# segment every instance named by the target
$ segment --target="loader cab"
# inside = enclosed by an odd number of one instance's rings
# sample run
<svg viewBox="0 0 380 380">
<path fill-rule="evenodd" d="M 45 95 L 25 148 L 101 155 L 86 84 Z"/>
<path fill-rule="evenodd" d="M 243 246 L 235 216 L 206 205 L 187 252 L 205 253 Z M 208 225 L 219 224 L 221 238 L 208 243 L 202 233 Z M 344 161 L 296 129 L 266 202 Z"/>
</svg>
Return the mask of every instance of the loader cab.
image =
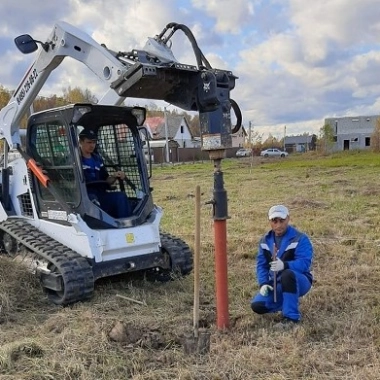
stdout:
<svg viewBox="0 0 380 380">
<path fill-rule="evenodd" d="M 105 106 L 86 104 L 77 104 L 41 112 L 33 115 L 29 118 L 27 137 L 27 152 L 38 164 L 48 177 L 55 192 L 50 191 L 42 185 L 33 174 L 31 178 L 37 211 L 39 218 L 45 218 L 58 223 L 67 223 L 67 205 L 72 212 L 79 213 L 91 228 L 103 229 L 108 228 L 121 228 L 141 224 L 148 218 L 154 206 L 150 192 L 148 168 L 145 161 L 143 145 L 138 128 L 145 120 L 145 109 L 138 107 Z M 90 198 L 89 186 L 84 177 L 79 137 L 79 132 L 84 129 L 90 129 L 97 134 L 96 154 L 101 156 L 105 167 L 110 175 L 118 171 L 123 171 L 126 175 L 126 179 L 117 181 L 105 191 L 124 193 L 128 200 L 131 212 L 128 217 L 120 218 L 103 209 L 99 203 Z"/>
</svg>

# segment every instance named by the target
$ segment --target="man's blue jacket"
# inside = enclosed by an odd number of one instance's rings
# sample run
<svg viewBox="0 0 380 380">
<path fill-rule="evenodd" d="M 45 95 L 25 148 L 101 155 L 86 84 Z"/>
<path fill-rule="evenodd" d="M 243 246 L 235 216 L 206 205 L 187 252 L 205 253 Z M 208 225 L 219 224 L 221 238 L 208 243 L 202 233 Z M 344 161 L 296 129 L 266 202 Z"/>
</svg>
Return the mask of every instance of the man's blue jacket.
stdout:
<svg viewBox="0 0 380 380">
<path fill-rule="evenodd" d="M 310 281 L 312 284 L 313 278 L 311 272 L 311 268 L 313 256 L 313 248 L 309 238 L 306 234 L 300 232 L 289 224 L 285 233 L 282 237 L 281 246 L 277 248 L 277 257 L 284 262 L 284 269 L 290 269 L 296 272 L 304 274 Z M 273 285 L 273 273 L 270 269 L 270 263 L 272 260 L 273 249 L 275 241 L 274 237 L 274 233 L 272 230 L 262 237 L 259 245 L 259 249 L 257 257 L 256 270 L 257 279 L 260 287 L 266 284 Z M 277 276 L 278 280 L 282 272 L 278 272 Z"/>
</svg>

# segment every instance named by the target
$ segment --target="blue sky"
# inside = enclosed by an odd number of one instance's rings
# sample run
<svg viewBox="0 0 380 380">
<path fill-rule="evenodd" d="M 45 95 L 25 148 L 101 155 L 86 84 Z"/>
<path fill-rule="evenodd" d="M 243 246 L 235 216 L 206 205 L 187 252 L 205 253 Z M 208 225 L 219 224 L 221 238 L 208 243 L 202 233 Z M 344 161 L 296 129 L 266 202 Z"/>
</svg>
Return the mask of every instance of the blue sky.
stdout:
<svg viewBox="0 0 380 380">
<path fill-rule="evenodd" d="M 213 67 L 230 70 L 239 78 L 230 96 L 239 104 L 243 114 L 243 123 L 246 128 L 251 121 L 254 131 L 282 137 L 285 124 L 287 134 L 318 133 L 326 117 L 379 114 L 380 100 L 380 8 L 378 0 L 321 0 L 315 1 L 293 0 L 64 0 L 47 2 L 40 0 L 27 1 L 1 0 L 0 48 L 2 59 L 0 70 L 0 84 L 9 89 L 15 89 L 34 57 L 24 56 L 14 46 L 13 39 L 20 34 L 29 33 L 36 39 L 45 40 L 52 30 L 56 21 L 62 20 L 70 23 L 87 33 L 99 43 L 104 43 L 113 50 L 126 51 L 143 48 L 148 37 L 154 37 L 170 22 L 182 23 L 189 27 L 195 36 L 202 51 Z M 42 90 L 42 95 L 60 94 L 66 86 L 88 88 L 99 98 L 107 91 L 104 86 L 85 66 L 68 58 L 51 76 Z M 179 62 L 186 63 L 195 63 L 193 54 L 184 34 L 177 32 L 173 41 L 173 52 Z M 147 105 L 149 101 L 132 99 L 133 104 Z"/>
</svg>

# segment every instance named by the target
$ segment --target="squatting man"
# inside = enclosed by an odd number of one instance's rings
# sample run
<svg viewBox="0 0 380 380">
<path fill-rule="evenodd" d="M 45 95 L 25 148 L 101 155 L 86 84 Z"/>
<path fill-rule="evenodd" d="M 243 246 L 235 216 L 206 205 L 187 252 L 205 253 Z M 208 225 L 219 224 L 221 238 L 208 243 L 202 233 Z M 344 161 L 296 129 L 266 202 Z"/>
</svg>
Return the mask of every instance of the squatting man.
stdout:
<svg viewBox="0 0 380 380">
<path fill-rule="evenodd" d="M 282 321 L 278 324 L 282 326 L 293 326 L 301 320 L 301 314 L 299 310 L 299 298 L 305 295 L 311 289 L 313 278 L 310 271 L 313 257 L 313 247 L 307 235 L 299 231 L 289 224 L 290 217 L 288 208 L 283 205 L 275 205 L 269 209 L 268 216 L 271 230 L 263 236 L 260 241 L 256 264 L 256 273 L 260 291 L 251 299 L 251 307 L 253 311 L 259 314 L 282 312 Z"/>
</svg>

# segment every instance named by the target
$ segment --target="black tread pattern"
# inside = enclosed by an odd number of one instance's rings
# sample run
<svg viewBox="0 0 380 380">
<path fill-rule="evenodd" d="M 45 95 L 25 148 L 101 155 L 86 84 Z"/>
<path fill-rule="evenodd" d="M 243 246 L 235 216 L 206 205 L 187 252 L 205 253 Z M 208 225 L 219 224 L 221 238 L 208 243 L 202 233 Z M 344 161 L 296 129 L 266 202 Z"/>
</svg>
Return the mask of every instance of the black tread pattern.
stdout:
<svg viewBox="0 0 380 380">
<path fill-rule="evenodd" d="M 189 274 L 193 268 L 193 256 L 189 246 L 182 240 L 167 233 L 160 232 L 161 246 L 162 255 L 168 254 L 170 261 L 170 268 L 165 267 L 165 268 L 156 267 L 146 271 L 146 280 L 153 282 L 168 282 L 179 278 Z"/>
<path fill-rule="evenodd" d="M 85 301 L 91 298 L 94 290 L 94 277 L 92 269 L 86 258 L 82 257 L 77 253 L 37 229 L 25 220 L 12 218 L 4 222 L 0 223 L 0 229 L 16 239 L 18 243 L 23 245 L 33 252 L 32 255 L 42 258 L 48 262 L 54 270 L 62 276 L 63 288 L 63 292 L 54 292 L 46 289 L 49 299 L 54 303 L 60 305 L 66 305 L 81 301 Z"/>
<path fill-rule="evenodd" d="M 189 246 L 181 239 L 173 236 L 167 233 L 162 233 L 161 231 L 160 236 L 162 248 L 163 249 L 168 252 L 171 260 L 172 271 L 180 274 L 183 276 L 188 275 L 192 271 L 193 267 L 193 255 Z"/>
</svg>

